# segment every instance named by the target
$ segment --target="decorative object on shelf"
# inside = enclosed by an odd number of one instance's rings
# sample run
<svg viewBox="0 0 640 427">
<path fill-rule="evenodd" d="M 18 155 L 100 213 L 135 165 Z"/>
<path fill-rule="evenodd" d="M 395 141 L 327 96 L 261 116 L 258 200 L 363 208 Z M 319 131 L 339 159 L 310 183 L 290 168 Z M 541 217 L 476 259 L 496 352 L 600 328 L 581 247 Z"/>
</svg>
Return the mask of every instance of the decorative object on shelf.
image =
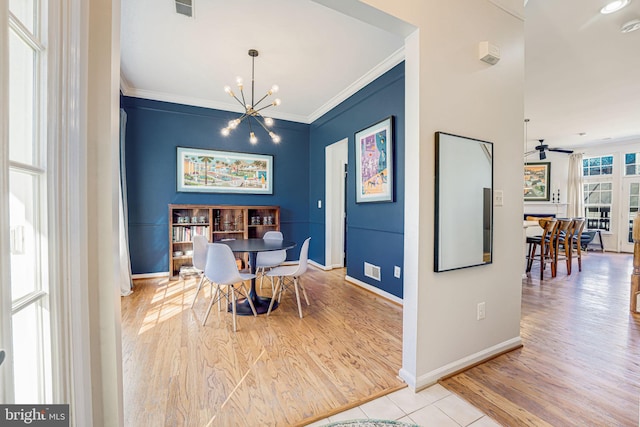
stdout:
<svg viewBox="0 0 640 427">
<path fill-rule="evenodd" d="M 550 201 L 550 162 L 536 162 L 534 163 L 524 163 L 524 201 Z"/>
<path fill-rule="evenodd" d="M 273 119 L 269 117 L 265 117 L 260 113 L 267 108 L 273 106 L 277 106 L 281 103 L 280 99 L 276 99 L 272 102 L 260 107 L 260 105 L 265 99 L 278 91 L 278 86 L 274 85 L 267 91 L 265 95 L 256 102 L 254 101 L 255 85 L 254 75 L 255 59 L 259 54 L 258 50 L 250 49 L 248 53 L 252 60 L 251 95 L 251 103 L 247 103 L 245 99 L 243 80 L 239 77 L 235 80 L 240 92 L 241 98 L 240 100 L 228 85 L 224 87 L 225 92 L 232 97 L 243 107 L 244 111 L 240 117 L 228 122 L 227 126 L 221 130 L 222 135 L 226 136 L 246 119 L 249 129 L 249 140 L 252 144 L 256 144 L 258 140 L 251 125 L 252 120 L 261 126 L 269 135 L 274 143 L 279 143 L 281 139 L 279 136 L 269 129 L 274 123 Z"/>
<path fill-rule="evenodd" d="M 394 188 L 393 115 L 360 131 L 355 134 L 356 172 L 356 203 L 373 202 L 394 202 Z"/>
<path fill-rule="evenodd" d="M 191 148 L 177 147 L 177 192 L 200 192 L 262 194 L 273 194 L 273 156 L 265 155 L 207 150 Z"/>
</svg>

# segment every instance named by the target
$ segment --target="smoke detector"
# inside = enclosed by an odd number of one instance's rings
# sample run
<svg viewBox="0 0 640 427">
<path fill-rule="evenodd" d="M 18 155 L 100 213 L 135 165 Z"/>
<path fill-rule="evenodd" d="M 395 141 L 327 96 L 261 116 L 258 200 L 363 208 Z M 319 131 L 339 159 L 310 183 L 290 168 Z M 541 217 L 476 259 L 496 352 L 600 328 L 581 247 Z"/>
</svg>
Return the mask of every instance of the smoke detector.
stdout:
<svg viewBox="0 0 640 427">
<path fill-rule="evenodd" d="M 637 30 L 640 29 L 640 19 L 634 19 L 622 25 L 621 30 L 622 33 L 629 33 Z"/>
</svg>

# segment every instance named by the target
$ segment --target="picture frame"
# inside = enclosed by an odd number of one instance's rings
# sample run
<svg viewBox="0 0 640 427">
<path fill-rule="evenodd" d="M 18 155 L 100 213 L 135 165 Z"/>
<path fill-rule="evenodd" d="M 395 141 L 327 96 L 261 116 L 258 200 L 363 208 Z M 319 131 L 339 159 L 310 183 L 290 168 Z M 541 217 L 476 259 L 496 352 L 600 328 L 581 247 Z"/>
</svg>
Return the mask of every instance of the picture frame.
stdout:
<svg viewBox="0 0 640 427">
<path fill-rule="evenodd" d="M 177 192 L 186 192 L 229 193 L 252 194 L 273 194 L 273 156 L 268 155 L 177 147 Z"/>
<path fill-rule="evenodd" d="M 551 186 L 550 179 L 550 174 L 551 162 L 529 162 L 524 164 L 524 201 L 550 201 L 550 190 Z"/>
<path fill-rule="evenodd" d="M 356 181 L 356 203 L 381 202 L 394 202 L 394 147 L 393 116 L 390 116 L 355 133 Z"/>
</svg>

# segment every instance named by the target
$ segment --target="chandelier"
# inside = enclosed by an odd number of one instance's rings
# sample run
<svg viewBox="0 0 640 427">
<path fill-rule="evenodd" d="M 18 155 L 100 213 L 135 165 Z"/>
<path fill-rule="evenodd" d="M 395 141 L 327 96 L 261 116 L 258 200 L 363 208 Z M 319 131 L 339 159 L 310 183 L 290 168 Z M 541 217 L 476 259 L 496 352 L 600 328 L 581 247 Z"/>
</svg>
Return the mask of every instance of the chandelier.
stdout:
<svg viewBox="0 0 640 427">
<path fill-rule="evenodd" d="M 260 105 L 265 99 L 278 91 L 278 86 L 274 85 L 269 89 L 265 95 L 256 102 L 254 102 L 254 93 L 255 89 L 254 76 L 254 62 L 259 53 L 256 49 L 250 49 L 247 54 L 252 57 L 251 95 L 251 103 L 246 103 L 243 87 L 243 80 L 239 77 L 235 80 L 240 91 L 240 98 L 233 92 L 230 86 L 225 86 L 224 90 L 239 103 L 245 109 L 241 116 L 228 122 L 227 126 L 221 130 L 222 135 L 227 136 L 235 129 L 246 119 L 249 126 L 250 135 L 249 140 L 252 144 L 256 144 L 258 140 L 254 132 L 252 125 L 253 120 L 262 127 L 269 135 L 274 143 L 280 143 L 280 137 L 268 128 L 275 124 L 273 119 L 269 117 L 265 117 L 260 113 L 267 108 L 280 105 L 280 99 L 276 99 L 272 102 L 261 106 Z"/>
</svg>

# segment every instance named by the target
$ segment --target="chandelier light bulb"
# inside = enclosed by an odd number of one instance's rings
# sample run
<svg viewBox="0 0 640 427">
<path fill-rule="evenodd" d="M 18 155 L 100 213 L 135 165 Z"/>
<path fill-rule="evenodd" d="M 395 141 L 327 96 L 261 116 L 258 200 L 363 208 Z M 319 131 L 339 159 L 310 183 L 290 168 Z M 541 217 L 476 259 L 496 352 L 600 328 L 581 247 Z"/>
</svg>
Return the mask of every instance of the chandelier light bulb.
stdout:
<svg viewBox="0 0 640 427">
<path fill-rule="evenodd" d="M 224 136 L 228 136 L 230 133 L 230 129 L 227 127 L 226 127 L 221 130 L 221 134 Z"/>
<path fill-rule="evenodd" d="M 265 117 L 264 119 L 265 125 L 270 127 L 271 126 L 274 124 L 274 120 L 273 119 L 269 117 Z"/>
<path fill-rule="evenodd" d="M 252 144 L 256 144 L 258 140 L 254 133 L 255 132 L 250 132 L 250 139 L 249 139 Z"/>
<path fill-rule="evenodd" d="M 269 92 L 269 96 L 270 95 L 274 93 L 277 93 L 279 90 L 279 86 L 277 85 L 273 85 L 270 90 Z"/>
<path fill-rule="evenodd" d="M 281 104 L 281 100 L 278 98 L 279 99 L 275 99 L 272 105 L 275 106 L 279 106 Z"/>
<path fill-rule="evenodd" d="M 273 132 L 269 132 L 270 137 L 271 137 L 273 142 L 275 143 L 279 143 L 281 139 L 280 138 L 280 137 Z"/>
<path fill-rule="evenodd" d="M 224 91 L 229 94 L 231 91 L 231 90 L 230 86 L 226 85 L 224 87 Z"/>
<path fill-rule="evenodd" d="M 238 87 L 242 87 L 243 85 L 243 81 L 242 77 L 238 77 L 240 76 L 236 77 L 236 82 L 238 86 Z"/>
</svg>

